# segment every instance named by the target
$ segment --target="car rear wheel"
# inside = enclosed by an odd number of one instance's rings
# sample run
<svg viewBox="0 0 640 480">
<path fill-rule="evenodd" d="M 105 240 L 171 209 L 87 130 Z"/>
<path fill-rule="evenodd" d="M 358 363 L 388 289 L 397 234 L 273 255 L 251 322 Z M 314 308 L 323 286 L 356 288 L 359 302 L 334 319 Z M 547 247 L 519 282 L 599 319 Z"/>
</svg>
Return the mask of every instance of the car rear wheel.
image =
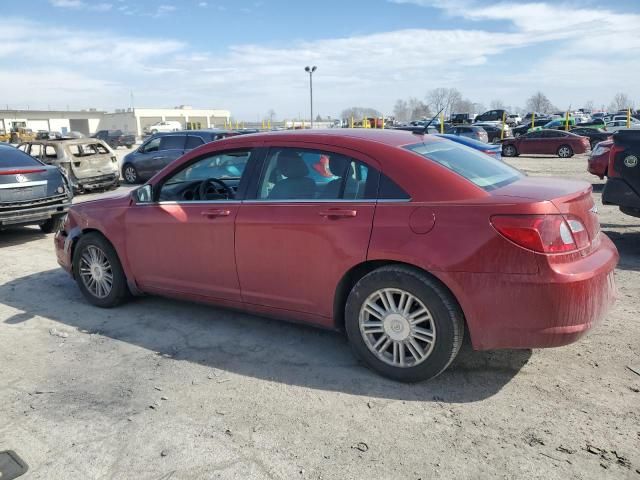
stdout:
<svg viewBox="0 0 640 480">
<path fill-rule="evenodd" d="M 136 169 L 133 165 L 129 164 L 126 164 L 123 168 L 123 177 L 126 182 L 130 184 L 135 184 L 139 182 L 139 176 Z"/>
<path fill-rule="evenodd" d="M 64 221 L 64 216 L 55 216 L 40 224 L 39 226 L 42 232 L 47 234 L 54 233 L 58 231 L 62 228 Z"/>
<path fill-rule="evenodd" d="M 517 150 L 515 146 L 511 145 L 507 144 L 509 145 L 504 145 L 502 149 L 502 155 L 506 157 L 515 157 L 517 154 Z"/>
<path fill-rule="evenodd" d="M 569 145 L 563 145 L 558 148 L 557 155 L 561 158 L 568 158 L 572 157 L 574 153 L 572 149 Z"/>
<path fill-rule="evenodd" d="M 403 382 L 415 382 L 433 378 L 446 369 L 457 355 L 463 339 L 464 325 L 463 315 L 455 299 L 436 280 L 417 270 L 401 266 L 388 266 L 376 270 L 363 277 L 353 288 L 347 300 L 345 312 L 345 323 L 347 335 L 355 354 L 371 368 L 386 377 Z"/>
<path fill-rule="evenodd" d="M 104 237 L 97 233 L 88 233 L 79 239 L 73 255 L 73 272 L 77 283 L 83 295 L 91 303 L 102 308 L 109 308 L 119 305 L 128 297 L 129 293 L 125 275 L 115 249 Z"/>
</svg>

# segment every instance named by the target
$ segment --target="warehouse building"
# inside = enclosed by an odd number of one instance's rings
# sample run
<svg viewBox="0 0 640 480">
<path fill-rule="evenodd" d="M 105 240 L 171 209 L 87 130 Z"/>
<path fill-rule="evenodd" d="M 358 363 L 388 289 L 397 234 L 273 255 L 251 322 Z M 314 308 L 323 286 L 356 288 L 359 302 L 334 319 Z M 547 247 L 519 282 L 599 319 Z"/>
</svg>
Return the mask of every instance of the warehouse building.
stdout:
<svg viewBox="0 0 640 480">
<path fill-rule="evenodd" d="M 230 114 L 229 110 L 205 109 L 195 109 L 190 106 L 183 105 L 179 107 L 167 109 L 139 108 L 132 108 L 124 110 L 118 110 L 114 113 L 105 113 L 98 129 L 117 129 L 140 136 L 144 135 L 146 129 L 157 122 L 170 121 L 177 121 L 181 124 L 183 129 L 222 128 L 230 121 Z"/>
<path fill-rule="evenodd" d="M 103 118 L 104 112 L 93 109 L 88 110 L 74 111 L 52 111 L 30 110 L 0 110 L 0 131 L 9 132 L 20 127 L 30 129 L 36 132 L 40 130 L 60 132 L 64 134 L 74 131 L 89 135 L 95 132 Z"/>
</svg>

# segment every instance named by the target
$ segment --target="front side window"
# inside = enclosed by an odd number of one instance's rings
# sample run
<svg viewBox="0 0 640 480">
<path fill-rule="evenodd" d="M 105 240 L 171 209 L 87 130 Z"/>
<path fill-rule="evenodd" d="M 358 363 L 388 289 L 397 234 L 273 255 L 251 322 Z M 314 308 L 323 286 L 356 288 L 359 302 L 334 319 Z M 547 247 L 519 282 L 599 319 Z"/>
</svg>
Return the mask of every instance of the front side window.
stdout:
<svg viewBox="0 0 640 480">
<path fill-rule="evenodd" d="M 405 148 L 460 175 L 482 189 L 489 191 L 511 183 L 523 177 L 522 173 L 502 162 L 486 155 L 472 148 L 451 141 L 438 140 L 406 146 Z"/>
<path fill-rule="evenodd" d="M 159 201 L 176 201 L 180 202 L 230 200 L 235 199 L 235 194 L 250 158 L 252 154 L 251 150 L 238 151 L 219 153 L 207 156 L 186 166 L 173 175 L 161 185 Z"/>
<path fill-rule="evenodd" d="M 366 181 L 370 176 L 370 168 L 364 163 L 338 153 L 294 148 L 279 148 L 270 150 L 259 186 L 258 199 L 269 200 L 355 200 L 369 198 L 374 198 L 371 183 Z"/>
<path fill-rule="evenodd" d="M 160 142 L 161 139 L 159 137 L 157 138 L 152 139 L 145 144 L 141 147 L 141 152 L 144 153 L 148 153 L 155 152 L 159 150 Z"/>
</svg>

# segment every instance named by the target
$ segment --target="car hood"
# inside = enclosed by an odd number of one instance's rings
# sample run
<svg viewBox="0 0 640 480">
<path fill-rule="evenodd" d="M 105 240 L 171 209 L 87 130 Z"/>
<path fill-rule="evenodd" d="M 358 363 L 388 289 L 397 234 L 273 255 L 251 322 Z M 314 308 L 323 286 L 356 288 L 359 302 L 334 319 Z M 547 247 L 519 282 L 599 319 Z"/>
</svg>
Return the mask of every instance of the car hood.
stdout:
<svg viewBox="0 0 640 480">
<path fill-rule="evenodd" d="M 128 190 L 123 192 L 115 192 L 107 196 L 104 196 L 98 199 L 86 201 L 82 201 L 73 205 L 72 210 L 80 211 L 99 208 L 102 209 L 128 206 L 131 202 L 131 196 L 132 190 Z"/>
</svg>

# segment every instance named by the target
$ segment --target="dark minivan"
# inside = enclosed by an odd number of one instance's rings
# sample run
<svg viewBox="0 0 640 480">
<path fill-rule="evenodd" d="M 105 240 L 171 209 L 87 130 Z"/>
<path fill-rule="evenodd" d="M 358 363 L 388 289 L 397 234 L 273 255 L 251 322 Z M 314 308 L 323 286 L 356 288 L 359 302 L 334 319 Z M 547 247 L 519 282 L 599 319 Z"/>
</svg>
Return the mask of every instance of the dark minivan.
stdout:
<svg viewBox="0 0 640 480">
<path fill-rule="evenodd" d="M 218 129 L 208 129 L 204 130 L 195 130 L 161 133 L 156 134 L 148 139 L 137 149 L 124 157 L 122 168 L 122 176 L 127 183 L 133 184 L 143 182 L 149 179 L 168 164 L 180 157 L 186 152 L 210 142 L 239 134 L 233 131 Z"/>
<path fill-rule="evenodd" d="M 505 123 L 514 123 L 514 119 L 509 119 L 509 112 L 503 109 L 496 109 L 492 110 L 482 113 L 484 114 L 479 115 L 474 119 L 474 123 L 492 121 L 501 121 L 505 118 Z"/>
</svg>

